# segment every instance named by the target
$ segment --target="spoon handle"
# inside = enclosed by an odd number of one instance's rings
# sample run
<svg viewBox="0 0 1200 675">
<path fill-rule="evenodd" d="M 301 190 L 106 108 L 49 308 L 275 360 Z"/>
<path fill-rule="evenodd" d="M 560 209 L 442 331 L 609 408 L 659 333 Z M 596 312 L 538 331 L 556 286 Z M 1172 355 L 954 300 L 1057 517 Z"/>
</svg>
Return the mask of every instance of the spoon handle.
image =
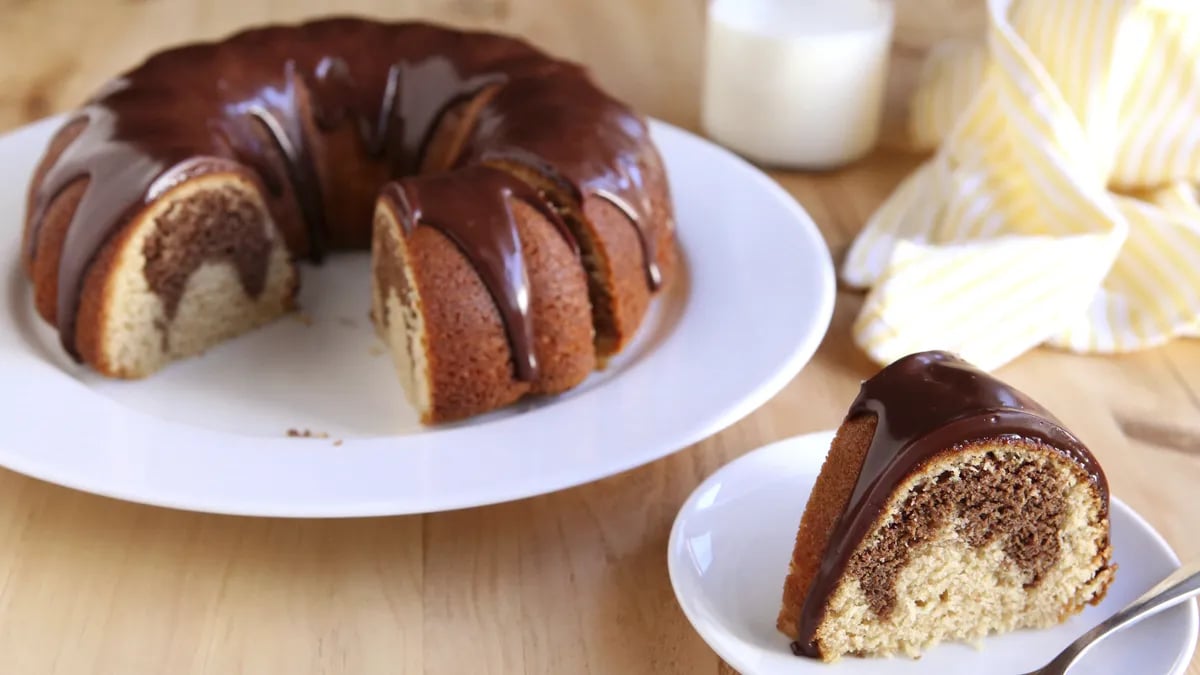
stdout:
<svg viewBox="0 0 1200 675">
<path fill-rule="evenodd" d="M 1047 666 L 1046 672 L 1065 673 L 1067 668 L 1086 652 L 1091 646 L 1107 636 L 1152 615 L 1182 602 L 1200 593 L 1200 561 L 1182 566 L 1132 603 L 1078 638 Z"/>
</svg>

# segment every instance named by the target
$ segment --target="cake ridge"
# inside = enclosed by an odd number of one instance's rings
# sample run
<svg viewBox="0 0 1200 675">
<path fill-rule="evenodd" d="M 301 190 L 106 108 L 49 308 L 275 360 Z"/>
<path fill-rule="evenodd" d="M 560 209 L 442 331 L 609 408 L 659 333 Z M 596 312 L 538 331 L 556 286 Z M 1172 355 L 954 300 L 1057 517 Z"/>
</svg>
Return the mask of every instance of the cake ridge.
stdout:
<svg viewBox="0 0 1200 675">
<path fill-rule="evenodd" d="M 451 180 L 452 174 L 437 174 L 417 180 L 402 179 L 384 186 L 383 195 L 397 207 L 400 222 L 407 234 L 419 225 L 434 227 L 450 239 L 475 267 L 501 315 L 512 348 L 515 374 L 518 380 L 529 382 L 537 380 L 539 367 L 534 348 L 536 338 L 529 311 L 531 288 L 510 200 L 517 199 L 537 209 L 572 246 L 577 246 L 560 218 L 533 187 L 502 169 L 484 165 L 476 165 L 460 170 L 471 175 L 471 189 L 479 191 L 479 197 L 468 207 L 462 196 L 454 193 L 462 188 Z M 470 208 L 481 204 L 491 208 L 476 210 Z M 488 218 L 478 219 L 479 212 L 488 214 Z"/>
<path fill-rule="evenodd" d="M 915 354 L 900 359 L 865 382 L 845 418 L 847 422 L 873 414 L 877 422 L 846 507 L 833 526 L 828 545 L 802 603 L 796 624 L 798 636 L 792 647 L 799 654 L 820 657 L 816 636 L 828 603 L 855 551 L 889 503 L 894 486 L 927 462 L 948 451 L 987 439 L 1030 440 L 1054 451 L 1082 469 L 1101 495 L 1101 519 L 1106 516 L 1109 498 L 1107 482 L 1102 469 L 1089 450 L 1050 413 L 1022 392 L 993 378 L 948 352 L 935 351 Z"/>
<path fill-rule="evenodd" d="M 632 115 L 614 115 L 593 119 L 582 119 L 562 114 L 562 108 L 553 109 L 557 114 L 547 119 L 531 119 L 527 117 L 495 115 L 496 107 L 482 111 L 477 137 L 473 139 L 480 162 L 492 159 L 511 160 L 551 176 L 556 182 L 570 186 L 574 201 L 581 205 L 587 196 L 595 196 L 614 205 L 630 222 L 638 236 L 643 253 L 646 281 L 652 291 L 662 284 L 663 275 L 657 262 L 657 245 L 647 228 L 653 220 L 653 206 L 647 196 L 643 162 L 661 162 L 647 142 L 649 133 L 644 121 Z M 574 63 L 560 70 L 506 84 L 496 96 L 498 108 L 511 100 L 553 91 L 587 107 L 601 107 L 614 102 L 610 97 L 592 84 L 585 71 Z M 552 138 L 568 138 L 568 143 L 546 143 Z M 544 133 L 547 126 L 553 129 L 553 134 Z"/>
<path fill-rule="evenodd" d="M 76 181 L 87 179 L 88 183 L 67 230 L 60 254 L 56 306 L 56 322 L 64 349 L 76 360 L 80 358 L 74 340 L 76 313 L 84 274 L 98 251 L 115 232 L 117 223 L 129 218 L 141 207 L 146 206 L 146 192 L 172 165 L 173 161 L 140 153 L 131 146 L 118 144 L 100 148 L 89 148 L 87 143 L 89 132 L 97 133 L 107 130 L 114 134 L 119 123 L 114 116 L 95 104 L 89 104 L 67 124 L 86 120 L 83 130 L 59 156 L 35 191 L 26 246 L 27 259 L 31 261 L 37 254 L 41 226 L 52 199 Z M 98 190 L 95 185 L 101 176 L 122 176 L 126 179 L 124 187 L 112 179 L 113 190 Z M 76 225 L 79 212 L 87 210 L 102 227 L 82 228 Z M 176 159 L 181 161 L 187 158 L 180 153 Z"/>
</svg>

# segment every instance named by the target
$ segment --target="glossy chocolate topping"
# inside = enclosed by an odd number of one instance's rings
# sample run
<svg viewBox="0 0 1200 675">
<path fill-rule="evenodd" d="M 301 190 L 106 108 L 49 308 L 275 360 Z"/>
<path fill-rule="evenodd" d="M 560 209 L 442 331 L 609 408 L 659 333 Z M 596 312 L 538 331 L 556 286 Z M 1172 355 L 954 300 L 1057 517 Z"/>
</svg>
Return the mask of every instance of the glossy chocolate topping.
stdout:
<svg viewBox="0 0 1200 675">
<path fill-rule="evenodd" d="M 438 174 L 418 179 L 405 179 L 388 184 L 383 194 L 394 203 L 406 233 L 410 232 L 419 224 L 436 228 L 454 242 L 475 268 L 494 300 L 505 325 L 512 348 L 515 374 L 518 379 L 529 381 L 536 379 L 538 365 L 534 349 L 535 342 L 530 314 L 530 285 L 512 206 L 514 200 L 520 200 L 537 209 L 556 226 L 570 244 L 575 243 L 564 224 L 535 189 L 501 169 L 478 165 L 450 173 Z"/>
<path fill-rule="evenodd" d="M 1044 408 L 1022 393 L 948 353 L 935 351 L 915 354 L 900 359 L 863 384 L 845 419 L 874 414 L 878 425 L 846 508 L 834 528 L 820 567 L 808 591 L 798 622 L 799 638 L 793 649 L 799 653 L 819 658 L 815 635 L 827 604 L 853 553 L 880 517 L 898 483 L 939 454 L 960 445 L 980 440 L 1013 437 L 1041 442 L 1077 464 L 1101 492 L 1103 508 L 1107 509 L 1108 491 L 1104 473 L 1092 454 Z"/>
<path fill-rule="evenodd" d="M 645 228 L 651 222 L 652 206 L 644 181 L 645 165 L 659 160 L 647 148 L 645 124 L 641 119 L 630 115 L 576 115 L 574 105 L 590 110 L 602 110 L 609 106 L 607 95 L 591 84 L 582 68 L 574 64 L 556 62 L 538 76 L 511 82 L 498 92 L 483 112 L 469 152 L 481 160 L 497 158 L 526 163 L 540 170 L 548 169 L 573 188 L 577 202 L 590 195 L 609 201 L 626 215 L 638 230 L 649 286 L 655 290 L 661 283 L 654 238 Z M 538 111 L 538 115 L 515 115 L 508 112 L 523 101 L 559 99 L 560 103 Z"/>
<path fill-rule="evenodd" d="M 649 227 L 651 207 L 643 184 L 643 166 L 654 160 L 644 119 L 598 89 L 580 66 L 548 57 L 522 41 L 490 34 L 460 32 L 417 23 L 388 24 L 352 19 L 330 19 L 292 27 L 277 26 L 243 32 L 219 43 L 192 45 L 160 53 L 99 91 L 78 113 L 85 127 L 51 166 L 33 196 L 27 258 L 35 255 L 40 223 L 55 195 L 79 180 L 89 184 L 67 230 L 58 277 L 57 324 L 64 347 L 76 358 L 75 323 L 84 277 L 100 249 L 122 226 L 167 188 L 208 170 L 246 169 L 275 198 L 291 193 L 307 226 L 310 257 L 319 261 L 338 219 L 328 211 L 325 191 L 338 179 L 338 167 L 317 167 L 323 134 L 352 124 L 362 145 L 361 161 L 383 163 L 393 179 L 416 174 L 427 143 L 444 110 L 493 86 L 498 90 L 484 104 L 456 167 L 470 167 L 496 156 L 520 157 L 570 183 L 578 201 L 591 194 L 612 201 L 629 217 L 642 240 L 648 283 L 656 287 L 660 279 Z M 420 197 L 419 213 L 454 239 L 477 267 L 499 305 L 516 353 L 517 372 L 531 376 L 527 286 L 511 215 L 497 195 L 510 194 L 548 212 L 539 197 L 490 173 L 460 169 L 445 175 L 410 178 L 400 192 Z M 481 235 L 454 225 L 450 219 L 489 224 Z"/>
</svg>

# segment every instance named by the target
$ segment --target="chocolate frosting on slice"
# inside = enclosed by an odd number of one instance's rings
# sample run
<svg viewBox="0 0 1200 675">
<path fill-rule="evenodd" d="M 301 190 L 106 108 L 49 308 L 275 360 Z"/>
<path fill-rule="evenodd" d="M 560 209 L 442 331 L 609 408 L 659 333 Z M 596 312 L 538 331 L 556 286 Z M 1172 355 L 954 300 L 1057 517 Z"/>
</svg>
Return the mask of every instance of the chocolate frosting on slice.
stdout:
<svg viewBox="0 0 1200 675">
<path fill-rule="evenodd" d="M 846 508 L 834 528 L 820 567 L 808 591 L 798 622 L 799 638 L 792 648 L 798 653 L 819 658 L 815 637 L 829 600 L 843 576 L 852 555 L 880 517 L 897 485 L 929 460 L 955 446 L 981 440 L 1013 437 L 1037 441 L 1050 447 L 1082 468 L 1101 494 L 1103 507 L 1107 511 L 1108 491 L 1105 475 L 1091 452 L 1050 413 L 1026 395 L 949 353 L 934 351 L 915 354 L 900 359 L 863 384 L 845 419 L 876 415 L 877 427 Z"/>
<path fill-rule="evenodd" d="M 406 235 L 419 225 L 433 226 L 455 243 L 475 268 L 495 302 L 505 326 L 512 349 L 516 378 L 525 381 L 536 380 L 538 371 L 532 322 L 529 311 L 531 290 L 512 204 L 513 199 L 522 201 L 539 210 L 559 231 L 570 244 L 575 244 L 565 225 L 534 188 L 501 169 L 478 165 L 455 172 L 402 180 L 388 185 L 383 192 L 395 205 Z"/>
<path fill-rule="evenodd" d="M 33 195 L 26 259 L 35 256 L 42 220 L 54 198 L 75 181 L 89 182 L 67 230 L 58 272 L 57 325 L 64 348 L 76 359 L 75 322 L 85 275 L 101 248 L 127 221 L 158 197 L 153 185 L 170 186 L 203 172 L 196 167 L 247 169 L 275 198 L 290 190 L 308 229 L 307 246 L 313 260 L 321 259 L 332 228 L 316 162 L 322 134 L 352 124 L 361 142 L 363 161 L 382 162 L 392 178 L 411 176 L 420 168 L 425 146 L 446 109 L 491 87 L 499 88 L 483 107 L 457 166 L 470 167 L 495 154 L 524 156 L 539 168 L 571 182 L 578 200 L 593 194 L 619 205 L 641 236 L 648 283 L 655 288 L 660 279 L 650 227 L 652 209 L 642 175 L 646 161 L 655 161 L 644 119 L 597 88 L 582 66 L 549 57 L 522 41 L 492 34 L 456 31 L 419 23 L 391 24 L 339 17 L 296 26 L 274 26 L 246 31 L 221 42 L 192 45 L 162 52 L 102 89 L 78 113 L 86 126 L 55 161 Z M 490 172 L 453 171 L 425 189 L 410 181 L 401 192 L 421 195 L 419 208 L 462 247 L 497 299 L 515 349 L 525 349 L 529 321 L 527 304 L 516 303 L 524 274 L 519 255 L 501 252 L 500 240 L 516 241 L 515 231 L 501 236 L 497 228 L 514 226 L 506 210 L 487 215 L 501 180 Z M 476 205 L 435 205 L 431 194 L 469 195 L 476 179 L 486 197 Z M 482 239 L 462 232 L 449 219 L 468 216 L 494 221 Z M 528 187 L 506 182 L 502 188 L 547 212 L 538 195 L 527 196 Z M 516 359 L 520 373 L 531 376 L 531 353 Z M 338 167 L 328 167 L 331 180 L 337 180 Z"/>
</svg>

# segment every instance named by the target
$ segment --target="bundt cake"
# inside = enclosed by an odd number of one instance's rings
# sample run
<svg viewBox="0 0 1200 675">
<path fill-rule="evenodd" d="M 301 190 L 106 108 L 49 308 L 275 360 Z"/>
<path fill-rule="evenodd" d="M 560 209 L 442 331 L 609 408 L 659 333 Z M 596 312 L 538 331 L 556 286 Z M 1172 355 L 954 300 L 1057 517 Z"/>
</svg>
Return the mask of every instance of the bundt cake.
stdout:
<svg viewBox="0 0 1200 675">
<path fill-rule="evenodd" d="M 524 395 L 568 390 L 631 340 L 656 290 L 670 279 L 674 268 L 674 222 L 664 169 L 642 117 L 598 88 L 581 66 L 555 59 L 514 38 L 426 25 L 341 18 L 249 30 L 222 41 L 167 50 L 112 81 L 81 107 L 53 138 L 30 186 L 23 257 L 39 314 L 56 327 L 66 352 L 108 377 L 138 378 L 277 317 L 292 307 L 298 283 L 295 259 L 319 260 L 329 251 L 372 248 L 373 318 L 391 351 L 408 395 L 426 423 L 458 419 L 509 404 Z"/>
<path fill-rule="evenodd" d="M 977 640 L 991 633 L 1054 625 L 1102 599 L 1114 575 L 1109 537 L 1107 484 L 1103 472 L 1090 452 L 1047 411 L 1018 391 L 945 352 L 927 352 L 904 357 L 864 383 L 834 439 L 801 519 L 777 623 L 797 654 L 833 661 L 844 655 L 911 655 L 942 640 Z"/>
</svg>

